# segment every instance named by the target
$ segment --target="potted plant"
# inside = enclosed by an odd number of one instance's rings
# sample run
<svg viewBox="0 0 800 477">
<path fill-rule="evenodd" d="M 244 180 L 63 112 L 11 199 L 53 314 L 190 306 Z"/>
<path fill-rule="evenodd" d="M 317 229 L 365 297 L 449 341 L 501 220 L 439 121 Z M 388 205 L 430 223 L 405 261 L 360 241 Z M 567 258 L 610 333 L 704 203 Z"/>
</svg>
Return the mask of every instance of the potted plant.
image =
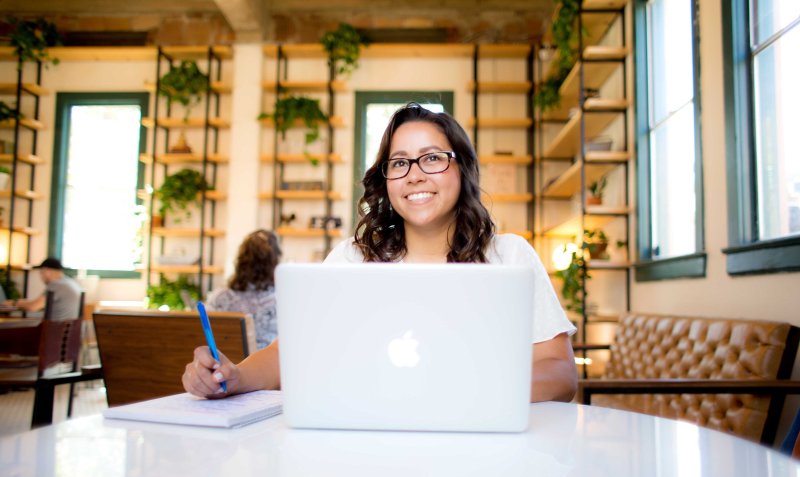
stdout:
<svg viewBox="0 0 800 477">
<path fill-rule="evenodd" d="M 358 67 L 358 59 L 360 55 L 360 44 L 366 44 L 363 38 L 354 27 L 346 23 L 340 23 L 338 29 L 334 31 L 325 33 L 320 40 L 324 49 L 328 55 L 328 64 L 333 67 L 338 74 L 348 74 Z"/>
<path fill-rule="evenodd" d="M 180 275 L 174 282 L 161 275 L 159 284 L 149 286 L 146 291 L 147 301 L 147 307 L 151 309 L 161 309 L 165 306 L 167 310 L 181 310 L 186 309 L 181 292 L 186 291 L 193 300 L 200 300 L 200 290 L 198 286 L 189 282 L 188 278 L 184 275 Z"/>
<path fill-rule="evenodd" d="M 0 191 L 4 191 L 8 188 L 10 180 L 11 175 L 11 171 L 8 167 L 0 165 Z"/>
<path fill-rule="evenodd" d="M 555 277 L 562 279 L 562 284 L 561 293 L 566 303 L 566 309 L 582 315 L 584 310 L 583 305 L 586 294 L 584 291 L 584 282 L 591 278 L 585 267 L 585 260 L 582 253 L 577 251 L 571 253 L 571 260 L 569 264 L 565 269 L 556 271 Z"/>
<path fill-rule="evenodd" d="M 188 122 L 192 108 L 201 102 L 209 87 L 209 78 L 199 68 L 196 62 L 192 60 L 183 60 L 176 66 L 172 66 L 168 72 L 159 79 L 158 94 L 166 98 L 169 107 L 174 103 L 181 104 L 184 108 L 183 123 Z M 170 153 L 192 153 L 191 147 L 187 144 L 185 135 L 182 129 L 178 138 L 178 142 L 170 147 Z"/>
<path fill-rule="evenodd" d="M 200 204 L 199 194 L 204 190 L 207 191 L 214 189 L 205 180 L 201 173 L 192 169 L 183 169 L 175 173 L 166 177 L 160 188 L 156 191 L 156 195 L 160 202 L 159 213 L 161 217 L 165 217 L 168 212 L 183 212 L 183 216 L 187 219 L 191 217 L 191 212 L 189 208 L 190 203 Z M 181 216 L 179 215 L 175 222 L 180 222 Z"/>
<path fill-rule="evenodd" d="M 550 76 L 543 81 L 534 96 L 534 103 L 544 111 L 557 107 L 560 103 L 560 88 L 576 61 L 577 53 L 574 47 L 576 31 L 575 30 L 576 20 L 579 13 L 581 0 L 560 0 L 560 6 L 557 6 L 557 14 L 551 29 L 556 49 L 556 69 Z"/>
<path fill-rule="evenodd" d="M 58 58 L 50 57 L 46 47 L 61 45 L 63 41 L 54 24 L 41 18 L 34 20 L 20 20 L 14 17 L 10 17 L 7 21 L 13 28 L 10 38 L 11 42 L 11 46 L 15 47 L 15 52 L 22 62 L 29 61 L 43 61 L 47 67 L 47 61 L 56 65 L 60 62 Z"/>
<path fill-rule="evenodd" d="M 607 180 L 605 176 L 604 176 L 588 185 L 589 196 L 586 201 L 588 205 L 598 205 L 602 204 L 603 193 L 605 188 L 607 185 Z"/>
<path fill-rule="evenodd" d="M 320 108 L 319 100 L 301 96 L 292 96 L 290 95 L 278 98 L 275 104 L 275 109 L 273 114 L 261 113 L 258 118 L 259 120 L 268 118 L 272 118 L 275 124 L 276 130 L 281 134 L 281 138 L 285 140 L 286 132 L 294 125 L 297 120 L 301 120 L 307 129 L 305 136 L 305 145 L 308 145 L 316 141 L 320 137 L 319 128 L 319 123 L 327 121 L 328 117 L 324 114 Z M 310 157 L 307 151 L 304 151 L 307 157 Z M 312 160 L 312 163 L 317 163 Z"/>
<path fill-rule="evenodd" d="M 593 229 L 585 229 L 582 247 L 588 252 L 591 259 L 608 259 L 610 255 L 606 252 L 609 243 L 608 238 L 605 234 L 602 229 L 597 228 Z"/>
</svg>

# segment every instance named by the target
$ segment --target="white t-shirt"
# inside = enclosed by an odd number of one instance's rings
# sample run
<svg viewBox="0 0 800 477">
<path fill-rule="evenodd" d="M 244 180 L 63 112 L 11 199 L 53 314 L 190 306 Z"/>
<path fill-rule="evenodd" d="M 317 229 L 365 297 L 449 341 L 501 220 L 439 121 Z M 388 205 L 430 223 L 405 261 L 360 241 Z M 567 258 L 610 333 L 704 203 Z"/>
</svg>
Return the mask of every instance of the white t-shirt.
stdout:
<svg viewBox="0 0 800 477">
<path fill-rule="evenodd" d="M 497 234 L 493 238 L 487 251 L 487 257 L 489 264 L 503 264 L 529 266 L 535 270 L 535 295 L 533 331 L 532 341 L 535 343 L 549 340 L 562 333 L 574 334 L 576 330 L 575 326 L 568 320 L 564 311 L 559 302 L 544 266 L 532 246 L 520 236 L 513 234 Z M 363 263 L 364 259 L 363 254 L 354 244 L 352 237 L 339 243 L 325 259 L 325 263 Z"/>
</svg>

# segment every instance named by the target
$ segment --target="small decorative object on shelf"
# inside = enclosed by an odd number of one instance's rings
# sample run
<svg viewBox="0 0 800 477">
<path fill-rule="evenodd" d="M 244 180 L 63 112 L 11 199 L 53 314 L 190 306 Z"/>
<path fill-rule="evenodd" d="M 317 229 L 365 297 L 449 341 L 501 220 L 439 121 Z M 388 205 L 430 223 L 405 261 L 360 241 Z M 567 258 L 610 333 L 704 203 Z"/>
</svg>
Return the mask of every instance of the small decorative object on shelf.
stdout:
<svg viewBox="0 0 800 477">
<path fill-rule="evenodd" d="M 333 66 L 338 74 L 349 74 L 357 68 L 360 54 L 360 46 L 368 44 L 365 40 L 354 27 L 346 23 L 340 23 L 338 29 L 334 31 L 325 33 L 320 40 L 328 56 L 329 65 Z"/>
<path fill-rule="evenodd" d="M 340 217 L 332 216 L 312 216 L 310 220 L 310 228 L 317 229 L 324 229 L 328 230 L 342 228 L 342 220 Z"/>
<path fill-rule="evenodd" d="M 587 197 L 586 201 L 588 205 L 598 205 L 602 204 L 604 190 L 607 184 L 607 180 L 606 176 L 604 176 L 588 185 L 588 190 L 590 195 Z"/>
<path fill-rule="evenodd" d="M 14 17 L 11 17 L 6 20 L 13 28 L 11 35 L 11 46 L 15 47 L 15 52 L 22 61 L 41 61 L 45 63 L 50 62 L 56 66 L 59 62 L 58 58 L 50 57 L 46 47 L 61 45 L 62 39 L 54 24 L 41 18 L 34 20 L 20 20 Z"/>
<path fill-rule="evenodd" d="M 147 303 L 147 307 L 151 309 L 157 309 L 166 311 L 171 310 L 182 310 L 186 308 L 184 300 L 182 296 L 182 292 L 187 293 L 193 300 L 200 300 L 200 290 L 198 286 L 190 282 L 188 278 L 184 275 L 180 275 L 174 282 L 161 275 L 159 284 L 149 286 L 146 291 Z"/>
<path fill-rule="evenodd" d="M 166 97 L 169 105 L 173 103 L 178 103 L 184 106 L 184 122 L 188 121 L 191 109 L 201 101 L 208 88 L 208 76 L 201 71 L 195 61 L 189 60 L 183 60 L 179 65 L 171 68 L 159 81 L 159 94 Z"/>
<path fill-rule="evenodd" d="M 320 191 L 324 189 L 324 183 L 321 181 L 281 181 L 281 190 L 292 191 Z"/>
<path fill-rule="evenodd" d="M 297 219 L 296 214 L 292 212 L 293 213 L 287 214 L 281 214 L 280 216 L 280 220 L 279 225 L 283 227 L 284 226 L 290 226 L 292 222 L 293 222 Z"/>
<path fill-rule="evenodd" d="M 180 154 L 190 154 L 192 151 L 192 149 L 187 142 L 185 134 L 183 130 L 181 130 L 178 139 L 178 141 L 169 148 L 169 153 Z"/>
<path fill-rule="evenodd" d="M 587 142 L 585 147 L 587 152 L 592 151 L 611 151 L 613 144 L 613 139 L 609 137 L 605 136 L 601 136 Z"/>
<path fill-rule="evenodd" d="M 199 194 L 204 190 L 208 191 L 214 189 L 205 180 L 200 172 L 192 169 L 183 169 L 175 173 L 166 177 L 160 188 L 156 190 L 156 195 L 161 202 L 159 212 L 162 217 L 166 216 L 167 212 L 174 212 L 183 211 L 183 216 L 187 219 L 191 217 L 191 212 L 188 207 L 190 203 L 194 203 L 199 204 L 200 199 Z M 181 217 L 176 217 L 176 222 L 180 221 Z"/>
</svg>

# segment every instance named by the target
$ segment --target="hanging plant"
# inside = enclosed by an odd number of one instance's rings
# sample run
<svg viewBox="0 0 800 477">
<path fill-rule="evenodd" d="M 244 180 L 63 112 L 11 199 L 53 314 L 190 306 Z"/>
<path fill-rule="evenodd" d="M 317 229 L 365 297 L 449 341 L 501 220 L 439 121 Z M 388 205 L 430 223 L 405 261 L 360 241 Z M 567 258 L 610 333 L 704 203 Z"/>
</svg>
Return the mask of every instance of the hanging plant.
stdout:
<svg viewBox="0 0 800 477">
<path fill-rule="evenodd" d="M 16 108 L 11 107 L 4 102 L 0 101 L 0 121 L 3 121 L 11 119 L 16 119 L 22 117 L 22 116 Z"/>
<path fill-rule="evenodd" d="M 588 273 L 585 267 L 585 260 L 583 256 L 583 251 L 572 253 L 570 264 L 563 270 L 556 271 L 555 276 L 563 280 L 562 284 L 561 293 L 566 302 L 566 309 L 582 315 L 584 308 L 583 306 L 585 297 L 589 293 L 584 293 L 583 283 L 591 278 Z"/>
<path fill-rule="evenodd" d="M 46 47 L 57 46 L 62 44 L 62 39 L 54 24 L 40 18 L 36 20 L 20 20 L 14 17 L 9 17 L 6 22 L 11 25 L 13 30 L 10 36 L 11 44 L 15 49 L 15 53 L 23 62 L 28 61 L 42 61 L 47 65 L 48 61 L 55 65 L 59 64 L 59 59 L 54 57 L 50 57 Z"/>
<path fill-rule="evenodd" d="M 196 62 L 191 60 L 184 60 L 177 66 L 173 66 L 165 75 L 160 78 L 158 91 L 160 95 L 166 97 L 169 105 L 173 103 L 178 103 L 184 106 L 184 122 L 188 121 L 191 110 L 195 105 L 199 104 L 208 89 L 208 75 L 204 74 L 199 68 Z"/>
<path fill-rule="evenodd" d="M 556 49 L 556 56 L 555 60 L 556 70 L 547 78 L 543 81 L 539 89 L 534 96 L 534 103 L 544 111 L 555 108 L 559 105 L 561 99 L 559 89 L 577 60 L 578 53 L 573 46 L 576 42 L 576 19 L 580 12 L 580 0 L 560 0 L 560 4 L 557 8 L 558 12 L 551 29 Z"/>
<path fill-rule="evenodd" d="M 360 45 L 367 45 L 365 40 L 354 27 L 346 23 L 340 23 L 338 29 L 334 31 L 325 33 L 320 40 L 324 48 L 328 55 L 328 64 L 334 67 L 338 74 L 349 74 L 357 68 L 360 54 Z"/>
<path fill-rule="evenodd" d="M 305 145 L 313 144 L 320 137 L 319 127 L 319 123 L 328 121 L 328 117 L 324 114 L 320 108 L 319 100 L 300 96 L 285 96 L 277 99 L 274 113 L 260 113 L 258 120 L 270 118 L 274 121 L 276 130 L 281 134 L 281 138 L 285 139 L 287 131 L 294 126 L 297 120 L 301 120 L 307 129 L 305 136 Z M 304 153 L 316 166 L 316 161 L 312 159 L 309 153 L 304 149 Z"/>
<path fill-rule="evenodd" d="M 176 221 L 180 221 L 181 217 L 190 218 L 191 214 L 189 207 L 190 204 L 200 204 L 200 199 L 199 195 L 203 190 L 208 191 L 214 189 L 205 180 L 200 172 L 192 169 L 183 169 L 175 173 L 166 177 L 160 188 L 156 191 L 156 195 L 160 202 L 159 212 L 162 217 L 165 217 L 167 212 L 182 212 L 182 217 L 180 214 Z"/>
<path fill-rule="evenodd" d="M 170 281 L 163 275 L 161 275 L 159 284 L 149 286 L 146 292 L 148 309 L 157 309 L 165 305 L 171 310 L 182 310 L 186 308 L 185 304 L 181 295 L 182 290 L 188 292 L 191 298 L 195 300 L 200 300 L 200 290 L 198 286 L 190 282 L 187 276 L 183 275 L 179 275 L 175 281 Z"/>
</svg>

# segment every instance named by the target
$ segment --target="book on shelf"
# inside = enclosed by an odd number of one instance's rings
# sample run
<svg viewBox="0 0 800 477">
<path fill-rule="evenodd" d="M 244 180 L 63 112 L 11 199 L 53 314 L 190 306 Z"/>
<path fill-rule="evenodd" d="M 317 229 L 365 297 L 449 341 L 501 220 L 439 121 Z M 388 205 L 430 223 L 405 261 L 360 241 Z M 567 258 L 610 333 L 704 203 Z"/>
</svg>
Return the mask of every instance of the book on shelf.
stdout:
<svg viewBox="0 0 800 477">
<path fill-rule="evenodd" d="M 103 411 L 104 418 L 186 425 L 229 428 L 242 426 L 272 417 L 282 412 L 282 400 L 280 391 L 256 391 L 220 399 L 204 399 L 186 393 L 173 395 L 110 408 Z"/>
</svg>

